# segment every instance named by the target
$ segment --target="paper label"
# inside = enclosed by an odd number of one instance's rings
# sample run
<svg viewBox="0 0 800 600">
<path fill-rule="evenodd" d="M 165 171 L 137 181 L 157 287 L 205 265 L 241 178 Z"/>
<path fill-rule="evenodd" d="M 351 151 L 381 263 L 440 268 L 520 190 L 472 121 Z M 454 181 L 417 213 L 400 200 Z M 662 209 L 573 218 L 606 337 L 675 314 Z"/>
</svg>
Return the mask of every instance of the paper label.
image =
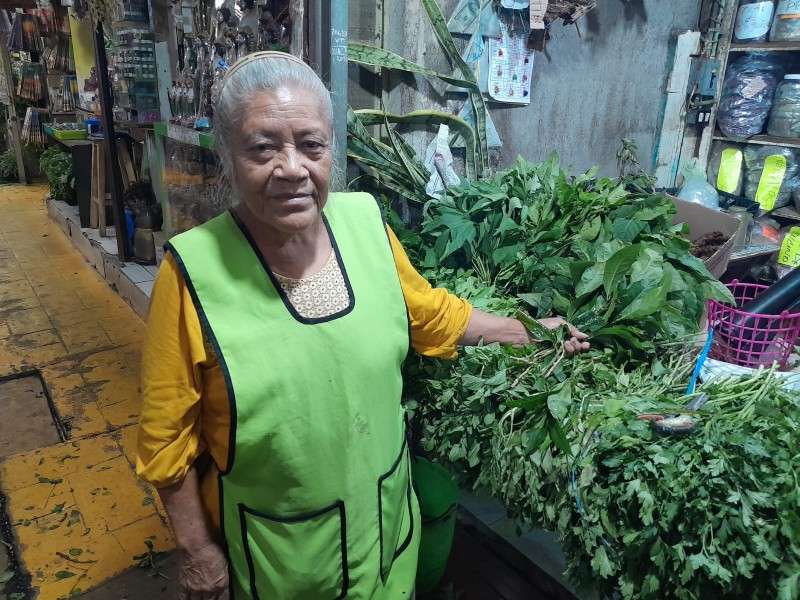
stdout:
<svg viewBox="0 0 800 600">
<path fill-rule="evenodd" d="M 729 193 L 734 193 L 738 185 L 742 167 L 743 155 L 740 150 L 733 148 L 728 148 L 722 152 L 720 166 L 717 181 L 717 189 Z"/>
<path fill-rule="evenodd" d="M 752 79 L 742 91 L 742 95 L 749 100 L 759 93 L 768 86 L 762 76 L 757 76 Z"/>
<path fill-rule="evenodd" d="M 782 20 L 791 20 L 800 18 L 800 0 L 781 0 L 776 10 L 776 17 Z"/>
<path fill-rule="evenodd" d="M 765 160 L 765 164 L 756 194 L 755 201 L 759 203 L 762 210 L 768 211 L 773 209 L 783 180 L 786 169 L 786 157 L 779 155 L 771 155 Z"/>
<path fill-rule="evenodd" d="M 800 266 L 800 227 L 792 227 L 782 243 L 777 262 L 782 265 L 794 268 Z"/>
<path fill-rule="evenodd" d="M 197 146 L 200 145 L 199 138 L 199 132 L 195 130 L 171 124 L 167 124 L 167 136 L 172 139 L 183 143 Z"/>
<path fill-rule="evenodd" d="M 530 24 L 531 30 L 540 29 L 545 29 L 544 18 L 548 5 L 548 0 L 531 0 L 529 10 Z"/>
<path fill-rule="evenodd" d="M 489 46 L 490 53 L 488 85 L 490 97 L 496 101 L 523 104 L 530 104 L 531 82 L 534 52 L 527 48 L 528 35 L 512 34 L 506 25 L 501 25 L 501 39 L 490 39 Z"/>
<path fill-rule="evenodd" d="M 735 37 L 740 40 L 746 40 L 760 37 L 766 34 L 770 27 L 772 21 L 774 5 L 771 1 L 766 1 L 747 5 L 741 6 L 737 15 L 735 27 Z"/>
</svg>

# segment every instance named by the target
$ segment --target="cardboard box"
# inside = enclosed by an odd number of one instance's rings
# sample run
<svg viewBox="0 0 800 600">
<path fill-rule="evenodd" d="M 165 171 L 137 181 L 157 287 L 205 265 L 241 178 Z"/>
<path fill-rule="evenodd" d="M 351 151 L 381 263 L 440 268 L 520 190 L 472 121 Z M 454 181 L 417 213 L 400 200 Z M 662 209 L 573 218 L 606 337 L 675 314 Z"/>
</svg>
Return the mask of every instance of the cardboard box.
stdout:
<svg viewBox="0 0 800 600">
<path fill-rule="evenodd" d="M 673 224 L 686 223 L 690 231 L 688 238 L 693 242 L 705 234 L 713 232 L 721 232 L 727 239 L 726 243 L 713 255 L 709 259 L 705 260 L 705 264 L 710 273 L 716 278 L 720 278 L 726 270 L 731 256 L 735 234 L 740 226 L 744 226 L 743 222 L 723 212 L 710 209 L 699 204 L 687 202 L 671 196 L 677 208 L 677 213 L 673 220 Z"/>
</svg>

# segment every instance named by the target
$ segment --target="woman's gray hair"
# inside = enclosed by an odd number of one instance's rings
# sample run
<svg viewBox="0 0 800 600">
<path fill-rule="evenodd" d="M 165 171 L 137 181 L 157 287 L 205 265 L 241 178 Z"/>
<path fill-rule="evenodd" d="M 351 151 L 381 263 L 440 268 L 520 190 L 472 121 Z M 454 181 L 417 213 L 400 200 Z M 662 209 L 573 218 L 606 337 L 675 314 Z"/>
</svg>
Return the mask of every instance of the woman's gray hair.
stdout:
<svg viewBox="0 0 800 600">
<path fill-rule="evenodd" d="M 333 122 L 333 108 L 329 90 L 313 70 L 299 59 L 291 55 L 272 52 L 247 56 L 231 66 L 223 81 L 218 98 L 214 105 L 214 146 L 221 163 L 223 178 L 237 196 L 231 150 L 231 136 L 237 136 L 242 122 L 247 112 L 247 106 L 254 94 L 262 92 L 273 92 L 282 88 L 286 88 L 308 92 L 319 99 L 332 130 Z M 331 174 L 330 191 L 340 189 L 342 176 L 335 167 L 335 159 Z M 332 139 L 331 150 L 335 157 L 336 149 Z"/>
</svg>

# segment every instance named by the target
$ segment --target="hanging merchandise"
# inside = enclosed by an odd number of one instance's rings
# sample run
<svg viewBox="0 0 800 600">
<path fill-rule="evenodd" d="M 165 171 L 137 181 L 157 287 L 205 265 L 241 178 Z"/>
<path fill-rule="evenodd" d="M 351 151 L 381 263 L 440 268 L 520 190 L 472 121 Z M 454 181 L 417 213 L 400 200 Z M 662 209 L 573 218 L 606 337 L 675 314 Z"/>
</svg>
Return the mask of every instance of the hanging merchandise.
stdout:
<svg viewBox="0 0 800 600">
<path fill-rule="evenodd" d="M 717 122 L 722 132 L 728 137 L 737 141 L 743 141 L 748 138 L 761 133 L 770 111 L 775 90 L 783 72 L 780 62 L 769 54 L 753 52 L 739 59 L 728 68 L 722 88 L 717 117 Z"/>
<path fill-rule="evenodd" d="M 35 108 L 29 107 L 27 110 L 21 134 L 22 140 L 29 143 L 40 144 L 45 143 L 45 134 L 43 129 L 39 111 Z"/>
<path fill-rule="evenodd" d="M 8 48 L 11 50 L 31 52 L 41 52 L 43 48 L 40 36 L 37 33 L 37 29 L 36 16 L 22 12 L 18 12 L 14 14 L 11 34 L 8 40 Z"/>
<path fill-rule="evenodd" d="M 770 41 L 800 41 L 800 0 L 780 0 L 777 6 L 769 36 Z"/>
<path fill-rule="evenodd" d="M 489 39 L 489 65 L 488 84 L 489 94 L 492 99 L 502 102 L 521 104 L 530 104 L 531 82 L 534 52 L 527 48 L 528 34 L 517 33 L 505 24 L 501 24 L 501 35 L 499 39 Z"/>
<path fill-rule="evenodd" d="M 742 189 L 744 176 L 743 159 L 743 153 L 741 148 L 738 144 L 722 141 L 715 141 L 712 145 L 709 160 L 708 170 L 710 182 L 715 185 L 716 189 L 725 192 L 738 196 L 742 194 Z"/>
<path fill-rule="evenodd" d="M 705 171 L 701 168 L 697 158 L 692 158 L 687 162 L 682 171 L 684 182 L 677 194 L 677 197 L 688 202 L 696 203 L 714 210 L 719 210 L 719 195 L 715 189 L 708 183 Z"/>
<path fill-rule="evenodd" d="M 793 189 L 798 183 L 797 177 L 799 169 L 795 152 L 791 148 L 764 146 L 754 146 L 750 145 L 745 148 L 744 155 L 745 171 L 744 194 L 746 198 L 758 202 L 762 210 L 771 210 L 785 206 L 791 201 Z"/>
<path fill-rule="evenodd" d="M 21 65 L 17 90 L 17 96 L 23 99 L 35 102 L 48 99 L 48 90 L 44 66 L 38 63 L 23 62 Z"/>
<path fill-rule="evenodd" d="M 778 86 L 774 96 L 767 129 L 768 135 L 791 138 L 800 138 L 800 74 L 790 74 L 785 76 L 783 80 Z"/>
<path fill-rule="evenodd" d="M 767 35 L 771 26 L 775 7 L 773 0 L 742 0 L 739 5 L 734 30 L 734 41 L 738 43 L 745 43 L 762 42 L 767 40 Z"/>
</svg>

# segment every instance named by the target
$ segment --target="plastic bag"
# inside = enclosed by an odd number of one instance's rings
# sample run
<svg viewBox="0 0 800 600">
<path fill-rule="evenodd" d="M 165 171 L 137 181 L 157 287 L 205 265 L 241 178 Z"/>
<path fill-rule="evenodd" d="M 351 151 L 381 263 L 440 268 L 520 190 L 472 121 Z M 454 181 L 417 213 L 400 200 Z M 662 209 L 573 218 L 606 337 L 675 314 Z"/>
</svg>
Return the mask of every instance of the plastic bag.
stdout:
<svg viewBox="0 0 800 600">
<path fill-rule="evenodd" d="M 737 152 L 742 153 L 741 145 L 723 141 L 716 141 L 712 143 L 708 164 L 708 168 L 709 182 L 717 189 L 739 196 L 741 197 L 745 170 L 743 159 L 738 170 L 738 177 L 735 177 L 736 181 L 734 189 L 725 189 L 725 186 L 721 184 L 719 176 L 723 153 L 731 154 Z M 730 171 L 735 174 L 736 170 L 735 165 Z"/>
<path fill-rule="evenodd" d="M 783 75 L 783 70 L 779 61 L 765 53 L 750 53 L 739 59 L 728 68 L 722 88 L 717 117 L 718 126 L 726 136 L 736 141 L 742 141 L 754 135 L 761 133 L 770 111 L 775 90 Z"/>
<path fill-rule="evenodd" d="M 692 158 L 687 162 L 682 171 L 684 182 L 677 194 L 678 198 L 691 202 L 700 204 L 704 206 L 715 210 L 719 210 L 719 195 L 714 187 L 708 183 L 705 172 L 700 166 L 698 159 Z"/>
<path fill-rule="evenodd" d="M 782 208 L 791 202 L 794 189 L 799 184 L 800 166 L 797 162 L 797 156 L 794 150 L 785 147 L 771 146 L 758 146 L 748 145 L 744 152 L 745 175 L 744 186 L 744 196 L 749 199 L 755 201 L 756 196 L 763 172 L 766 160 L 771 156 L 783 156 L 786 161 L 786 168 L 781 186 L 773 208 Z"/>
</svg>

